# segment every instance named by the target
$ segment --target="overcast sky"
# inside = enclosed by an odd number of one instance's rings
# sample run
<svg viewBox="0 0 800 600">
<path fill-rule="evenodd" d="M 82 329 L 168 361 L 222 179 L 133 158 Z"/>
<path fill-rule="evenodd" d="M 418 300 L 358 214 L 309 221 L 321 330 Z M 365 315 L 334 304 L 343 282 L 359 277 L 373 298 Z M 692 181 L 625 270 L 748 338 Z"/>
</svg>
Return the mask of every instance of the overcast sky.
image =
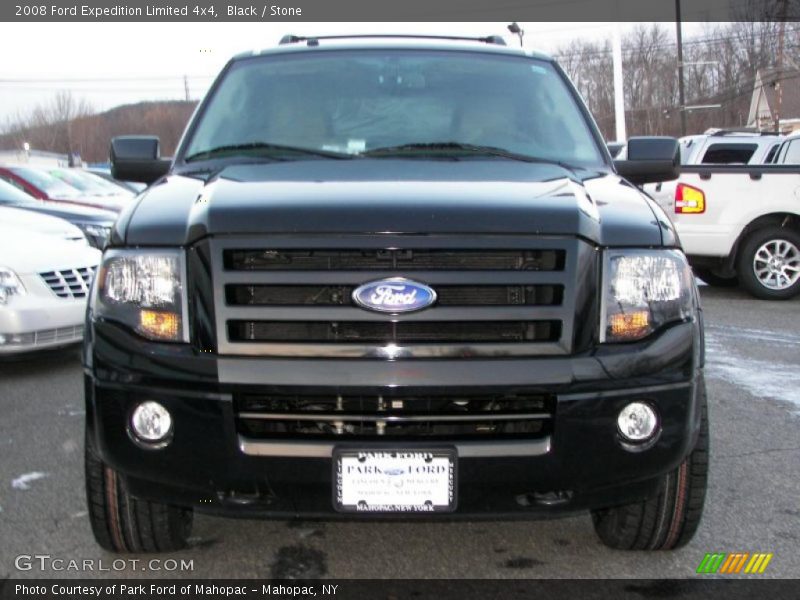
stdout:
<svg viewBox="0 0 800 600">
<path fill-rule="evenodd" d="M 27 113 L 34 105 L 48 102 L 59 90 L 71 90 L 74 96 L 85 99 L 98 111 L 118 105 L 148 100 L 185 98 L 184 75 L 188 79 L 190 98 L 201 98 L 215 75 L 232 55 L 242 51 L 274 46 L 283 34 L 312 35 L 355 33 L 417 33 L 478 36 L 493 34 L 503 35 L 511 45 L 519 41 L 506 30 L 506 23 L 111 23 L 3 23 L 0 46 L 0 130 L 18 112 Z M 609 38 L 613 32 L 613 23 L 520 23 L 525 30 L 525 46 L 551 52 L 574 38 Z M 684 24 L 684 36 L 698 27 Z M 621 25 L 623 32 L 634 25 L 626 23 Z"/>
</svg>

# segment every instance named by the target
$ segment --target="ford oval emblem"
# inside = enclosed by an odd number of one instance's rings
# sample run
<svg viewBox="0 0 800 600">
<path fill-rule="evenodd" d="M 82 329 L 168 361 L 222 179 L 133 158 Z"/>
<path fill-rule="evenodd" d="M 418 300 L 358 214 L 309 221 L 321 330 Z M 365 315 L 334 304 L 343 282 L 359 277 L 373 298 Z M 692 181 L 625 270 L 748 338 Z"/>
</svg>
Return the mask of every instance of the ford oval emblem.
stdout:
<svg viewBox="0 0 800 600">
<path fill-rule="evenodd" d="M 400 277 L 395 277 L 367 283 L 354 290 L 352 296 L 355 303 L 365 309 L 379 312 L 392 313 L 403 313 L 421 310 L 432 305 L 436 300 L 436 292 L 429 286 Z"/>
</svg>

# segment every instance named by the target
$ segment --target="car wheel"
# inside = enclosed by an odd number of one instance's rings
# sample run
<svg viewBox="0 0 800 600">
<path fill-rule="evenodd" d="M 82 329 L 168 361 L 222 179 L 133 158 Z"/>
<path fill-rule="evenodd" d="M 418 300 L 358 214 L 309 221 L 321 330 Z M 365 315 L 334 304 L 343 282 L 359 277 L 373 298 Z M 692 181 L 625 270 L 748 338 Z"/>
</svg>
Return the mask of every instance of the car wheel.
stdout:
<svg viewBox="0 0 800 600">
<path fill-rule="evenodd" d="M 695 275 L 707 284 L 714 287 L 736 287 L 739 282 L 737 276 L 724 276 L 720 275 L 714 270 L 706 268 L 692 268 Z"/>
<path fill-rule="evenodd" d="M 677 469 L 664 476 L 659 494 L 642 502 L 592 511 L 592 517 L 595 530 L 601 541 L 611 548 L 623 550 L 672 550 L 683 546 L 691 540 L 698 528 L 702 514 L 706 492 L 709 464 L 709 439 L 706 395 L 704 388 L 701 397 L 701 426 L 695 448 Z"/>
<path fill-rule="evenodd" d="M 134 498 L 126 490 L 124 481 L 115 470 L 103 463 L 92 446 L 87 435 L 85 446 L 85 468 L 87 507 L 93 533 L 98 544 L 107 551 L 120 553 L 125 552 L 169 552 L 185 548 L 191 531 L 193 516 L 192 510 Z"/>
<path fill-rule="evenodd" d="M 789 299 L 800 293 L 800 233 L 790 229 L 774 227 L 754 231 L 746 240 L 739 255 L 737 272 L 743 286 L 753 295 L 759 298 L 773 300 Z"/>
</svg>

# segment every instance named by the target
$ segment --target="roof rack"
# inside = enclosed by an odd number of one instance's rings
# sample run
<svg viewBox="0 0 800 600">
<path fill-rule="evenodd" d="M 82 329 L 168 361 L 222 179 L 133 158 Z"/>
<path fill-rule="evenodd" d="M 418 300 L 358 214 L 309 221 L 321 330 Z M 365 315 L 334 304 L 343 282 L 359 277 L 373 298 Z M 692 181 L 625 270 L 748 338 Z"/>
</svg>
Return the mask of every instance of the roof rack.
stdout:
<svg viewBox="0 0 800 600">
<path fill-rule="evenodd" d="M 713 128 L 706 133 L 711 136 L 718 136 L 718 137 L 730 135 L 739 135 L 748 134 L 754 136 L 778 136 L 783 135 L 779 132 L 773 131 L 759 131 L 754 128 L 732 128 L 721 128 L 719 129 Z"/>
<path fill-rule="evenodd" d="M 491 35 L 483 37 L 449 36 L 425 35 L 397 34 L 368 34 L 346 35 L 312 36 L 299 36 L 288 34 L 282 37 L 279 44 L 283 45 L 306 42 L 308 46 L 317 46 L 320 40 L 351 39 L 372 39 L 379 38 L 402 39 L 426 39 L 460 41 L 472 41 L 495 45 L 506 46 L 505 40 L 500 35 Z"/>
</svg>

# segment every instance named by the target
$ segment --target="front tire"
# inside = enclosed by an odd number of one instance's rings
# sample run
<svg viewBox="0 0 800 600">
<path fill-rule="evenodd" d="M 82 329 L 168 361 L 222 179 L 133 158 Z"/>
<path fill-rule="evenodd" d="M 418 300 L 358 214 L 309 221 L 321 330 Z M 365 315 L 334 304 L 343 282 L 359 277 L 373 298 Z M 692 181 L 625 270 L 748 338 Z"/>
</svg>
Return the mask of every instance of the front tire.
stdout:
<svg viewBox="0 0 800 600">
<path fill-rule="evenodd" d="M 738 258 L 737 273 L 743 286 L 753 295 L 761 299 L 774 300 L 790 299 L 800 293 L 800 233 L 794 230 L 780 227 L 770 227 L 756 230 L 747 237 Z"/>
<path fill-rule="evenodd" d="M 115 470 L 103 463 L 92 446 L 87 434 L 85 445 L 85 468 L 87 507 L 93 533 L 96 541 L 105 550 L 116 553 L 133 552 L 150 553 L 175 551 L 185 548 L 191 531 L 193 516 L 193 510 L 134 498 L 128 493 L 123 479 Z"/>
<path fill-rule="evenodd" d="M 664 476 L 659 494 L 642 502 L 592 511 L 592 517 L 595 530 L 600 539 L 606 546 L 621 550 L 671 550 L 682 547 L 689 542 L 697 531 L 702 515 L 707 486 L 709 463 L 709 436 L 706 395 L 704 387 L 701 396 L 701 425 L 695 448 L 677 469 Z"/>
</svg>

